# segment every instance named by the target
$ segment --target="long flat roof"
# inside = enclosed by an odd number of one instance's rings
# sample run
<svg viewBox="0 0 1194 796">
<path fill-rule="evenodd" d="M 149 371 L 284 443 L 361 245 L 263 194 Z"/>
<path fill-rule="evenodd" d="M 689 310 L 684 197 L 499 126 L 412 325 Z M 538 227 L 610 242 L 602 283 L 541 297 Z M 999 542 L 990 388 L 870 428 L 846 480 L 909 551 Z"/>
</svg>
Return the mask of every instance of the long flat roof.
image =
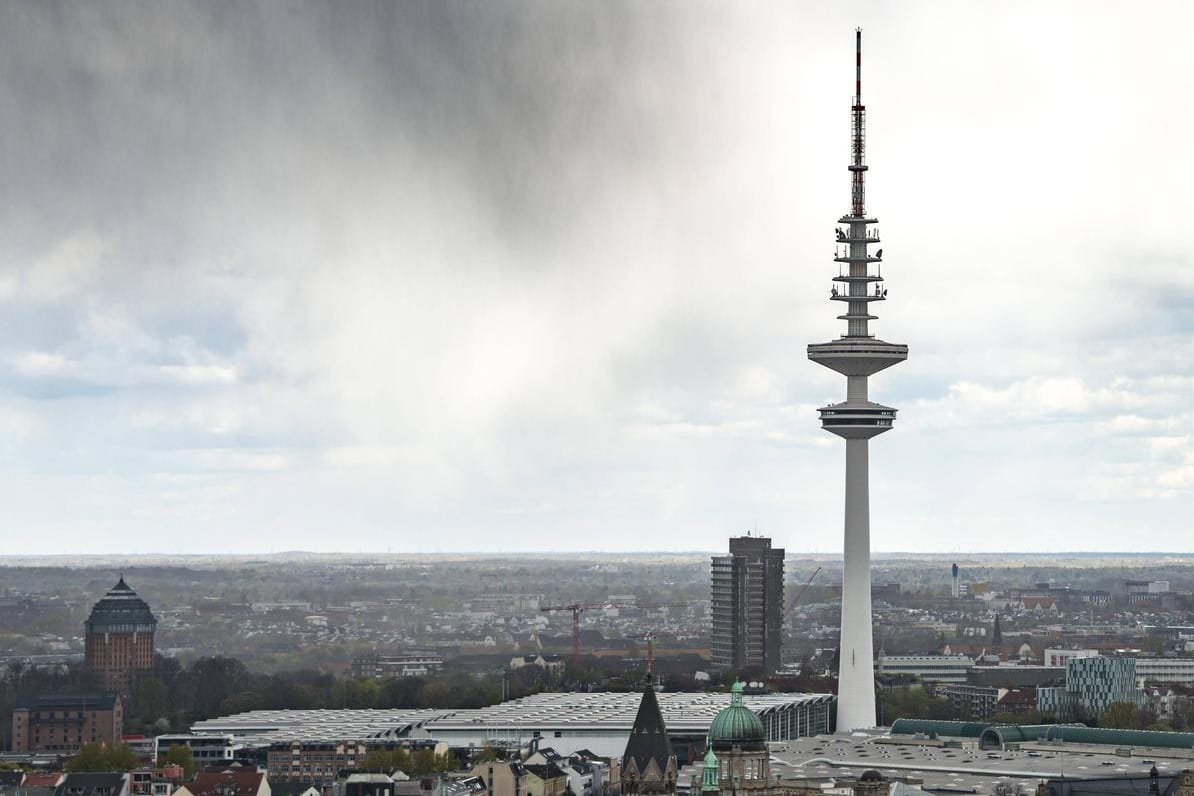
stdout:
<svg viewBox="0 0 1194 796">
<path fill-rule="evenodd" d="M 475 710 L 461 710 L 436 722 L 428 730 L 471 731 L 487 728 L 589 728 L 628 732 L 632 726 L 642 695 L 638 692 L 578 693 L 542 693 Z M 670 693 L 664 692 L 656 695 L 668 732 L 705 731 L 716 715 L 730 704 L 730 693 Z M 744 696 L 744 704 L 762 717 L 774 712 L 827 703 L 835 697 L 827 694 L 776 693 Z"/>
<path fill-rule="evenodd" d="M 259 710 L 196 722 L 192 727 L 192 733 L 206 735 L 231 734 L 254 745 L 295 741 L 311 742 L 397 739 L 407 734 L 409 730 L 425 723 L 452 714 L 451 710 L 421 709 L 309 709 L 305 710 Z"/>
<path fill-rule="evenodd" d="M 583 728 L 627 733 L 631 729 L 642 695 L 638 692 L 542 693 L 478 709 L 417 709 L 259 710 L 196 722 L 191 733 L 206 735 L 231 734 L 253 745 L 295 741 L 384 740 L 401 738 L 419 726 L 434 738 L 438 731 L 461 733 L 494 729 Z M 668 731 L 675 733 L 706 732 L 716 714 L 729 705 L 729 693 L 658 693 L 657 697 Z M 744 696 L 744 704 L 765 719 L 769 714 L 801 707 L 826 704 L 835 698 L 828 694 L 780 693 Z"/>
</svg>

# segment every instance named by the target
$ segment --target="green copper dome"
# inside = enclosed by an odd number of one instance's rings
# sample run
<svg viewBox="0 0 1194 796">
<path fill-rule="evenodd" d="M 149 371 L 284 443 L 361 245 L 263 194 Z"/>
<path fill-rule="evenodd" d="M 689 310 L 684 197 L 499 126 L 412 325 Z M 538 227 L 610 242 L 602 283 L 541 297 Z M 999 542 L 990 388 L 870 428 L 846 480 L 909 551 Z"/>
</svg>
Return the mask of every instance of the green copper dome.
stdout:
<svg viewBox="0 0 1194 796">
<path fill-rule="evenodd" d="M 718 713 L 710 726 L 709 737 L 710 747 L 716 751 L 727 751 L 737 747 L 746 750 L 765 750 L 765 732 L 762 722 L 754 712 L 743 704 L 743 687 L 741 682 L 735 682 L 731 689 L 731 705 Z"/>
</svg>

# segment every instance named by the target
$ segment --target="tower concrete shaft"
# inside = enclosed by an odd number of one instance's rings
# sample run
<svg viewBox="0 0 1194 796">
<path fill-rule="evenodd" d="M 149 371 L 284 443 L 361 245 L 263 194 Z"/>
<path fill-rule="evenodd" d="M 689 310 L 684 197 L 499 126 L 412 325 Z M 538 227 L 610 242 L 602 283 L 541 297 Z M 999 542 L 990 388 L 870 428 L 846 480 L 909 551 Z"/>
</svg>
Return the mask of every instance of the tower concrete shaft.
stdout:
<svg viewBox="0 0 1194 796">
<path fill-rule="evenodd" d="M 868 400 L 868 377 L 907 358 L 907 346 L 880 341 L 870 333 L 869 322 L 878 318 L 870 312 L 871 303 L 886 300 L 881 272 L 882 250 L 871 252 L 869 247 L 879 242 L 877 219 L 866 217 L 865 203 L 865 109 L 861 96 L 861 30 L 856 32 L 856 90 L 852 105 L 851 188 L 851 212 L 838 220 L 835 254 L 839 269 L 830 292 L 832 300 L 846 304 L 846 312 L 837 318 L 847 322 L 846 334 L 834 341 L 808 345 L 808 358 L 848 377 L 846 401 L 819 409 L 823 429 L 846 439 L 846 470 L 844 528 L 844 555 L 837 719 L 838 733 L 876 725 L 870 577 L 869 481 L 869 439 L 892 428 L 897 410 Z"/>
</svg>

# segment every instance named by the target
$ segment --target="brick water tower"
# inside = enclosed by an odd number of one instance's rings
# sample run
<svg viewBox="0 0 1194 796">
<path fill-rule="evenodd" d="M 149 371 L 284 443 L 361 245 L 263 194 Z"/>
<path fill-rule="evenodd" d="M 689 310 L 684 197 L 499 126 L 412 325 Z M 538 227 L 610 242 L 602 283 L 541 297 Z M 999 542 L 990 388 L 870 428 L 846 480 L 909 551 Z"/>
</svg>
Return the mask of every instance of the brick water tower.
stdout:
<svg viewBox="0 0 1194 796">
<path fill-rule="evenodd" d="M 127 700 L 140 674 L 152 669 L 154 663 L 156 620 L 147 603 L 134 592 L 121 577 L 118 583 L 95 604 L 85 624 L 85 661 L 88 668 L 96 674 L 103 689 L 117 692 Z"/>
</svg>

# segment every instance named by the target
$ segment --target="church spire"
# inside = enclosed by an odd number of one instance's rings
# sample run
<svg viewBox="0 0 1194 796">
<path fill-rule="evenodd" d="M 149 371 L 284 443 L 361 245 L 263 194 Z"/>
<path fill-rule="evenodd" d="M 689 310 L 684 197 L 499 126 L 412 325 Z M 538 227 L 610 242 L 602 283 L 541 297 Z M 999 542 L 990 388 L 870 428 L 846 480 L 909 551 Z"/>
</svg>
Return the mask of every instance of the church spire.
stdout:
<svg viewBox="0 0 1194 796">
<path fill-rule="evenodd" d="M 677 764 L 651 679 L 648 678 L 623 757 L 623 792 L 629 794 L 651 794 L 674 793 L 677 774 Z"/>
</svg>

